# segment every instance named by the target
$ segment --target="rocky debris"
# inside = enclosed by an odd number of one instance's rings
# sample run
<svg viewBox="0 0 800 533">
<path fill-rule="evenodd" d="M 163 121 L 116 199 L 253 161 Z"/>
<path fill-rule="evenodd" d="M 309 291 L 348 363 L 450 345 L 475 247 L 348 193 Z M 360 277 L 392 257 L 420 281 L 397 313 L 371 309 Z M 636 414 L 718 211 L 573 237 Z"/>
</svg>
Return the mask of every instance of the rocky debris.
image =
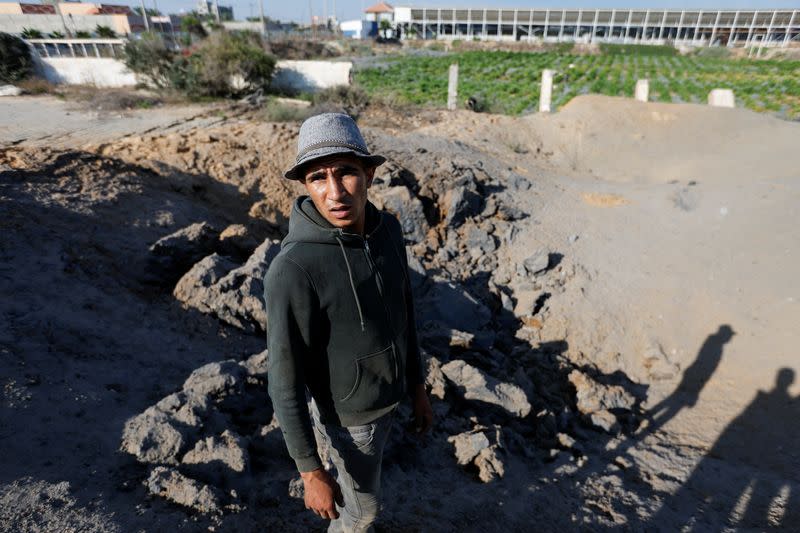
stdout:
<svg viewBox="0 0 800 533">
<path fill-rule="evenodd" d="M 135 456 L 140 461 L 146 463 L 177 464 L 177 457 L 186 444 L 185 434 L 170 420 L 170 416 L 156 408 L 151 407 L 143 413 L 127 421 L 124 428 L 121 449 Z"/>
<path fill-rule="evenodd" d="M 488 325 L 492 317 L 491 311 L 471 294 L 462 286 L 453 282 L 441 282 L 436 284 L 428 297 L 432 305 L 422 307 L 421 312 L 422 318 L 426 321 L 434 321 L 444 324 L 452 329 L 469 332 L 473 332 L 482 329 Z"/>
<path fill-rule="evenodd" d="M 680 373 L 680 366 L 672 362 L 658 342 L 652 342 L 645 351 L 643 357 L 643 366 L 647 373 L 648 378 L 653 381 L 667 380 L 672 379 Z"/>
<path fill-rule="evenodd" d="M 238 434 L 226 429 L 220 436 L 210 436 L 202 440 L 197 441 L 193 449 L 186 453 L 182 460 L 182 465 L 193 465 L 192 471 L 207 479 L 214 480 L 224 479 L 228 480 L 238 474 L 243 474 L 249 470 L 249 457 L 246 447 L 246 443 Z"/>
<path fill-rule="evenodd" d="M 445 222 L 448 226 L 456 227 L 463 223 L 468 217 L 476 215 L 480 212 L 482 201 L 480 197 L 477 193 L 463 186 L 459 186 L 448 192 L 445 198 L 446 213 Z"/>
<path fill-rule="evenodd" d="M 222 321 L 251 333 L 265 332 L 266 316 L 263 299 L 263 278 L 271 262 L 280 250 L 280 242 L 276 240 L 265 240 L 253 253 L 244 265 L 238 266 L 232 261 L 217 254 L 213 254 L 200 261 L 180 279 L 173 292 L 174 296 L 185 305 L 216 316 Z"/>
<path fill-rule="evenodd" d="M 422 352 L 423 361 L 427 361 L 426 384 L 429 388 L 431 395 L 441 400 L 445 399 L 446 385 L 445 376 L 441 369 L 442 365 L 438 358 Z"/>
<path fill-rule="evenodd" d="M 174 468 L 159 466 L 152 471 L 147 481 L 147 487 L 151 494 L 162 497 L 177 504 L 185 506 L 204 514 L 221 512 L 220 498 L 217 492 L 209 486 L 183 475 Z"/>
<path fill-rule="evenodd" d="M 412 195 L 408 188 L 400 186 L 385 188 L 378 188 L 370 197 L 378 208 L 393 214 L 400 221 L 406 241 L 420 242 L 424 239 L 429 227 L 421 201 L 416 197 Z"/>
<path fill-rule="evenodd" d="M 615 433 L 620 430 L 617 417 L 611 410 L 631 411 L 637 403 L 637 399 L 621 385 L 604 385 L 593 379 L 587 374 L 576 369 L 568 375 L 568 380 L 574 387 L 576 391 L 576 405 L 579 411 L 584 414 L 591 424 L 610 433 Z"/>
<path fill-rule="evenodd" d="M 478 475 L 480 480 L 487 484 L 497 478 L 503 478 L 505 471 L 504 465 L 498 456 L 499 449 L 497 445 L 482 449 L 474 460 L 474 464 L 478 467 L 479 472 Z"/>
<path fill-rule="evenodd" d="M 224 229 L 219 236 L 219 249 L 221 254 L 240 260 L 244 260 L 252 254 L 259 244 L 247 227 L 241 224 L 233 224 Z"/>
<path fill-rule="evenodd" d="M 192 372 L 183 385 L 183 390 L 191 394 L 224 396 L 241 390 L 244 378 L 248 372 L 242 364 L 230 360 L 221 362 L 212 362 L 201 367 Z"/>
<path fill-rule="evenodd" d="M 191 268 L 193 264 L 214 251 L 221 233 L 206 222 L 201 222 L 190 225 L 160 239 L 149 247 L 148 270 L 152 276 L 166 283 L 173 283 Z"/>
<path fill-rule="evenodd" d="M 548 250 L 538 250 L 524 260 L 521 266 L 523 270 L 521 274 L 535 275 L 547 270 L 550 265 L 550 254 Z"/>
<path fill-rule="evenodd" d="M 207 364 L 195 370 L 186 380 L 181 390 L 167 396 L 127 422 L 123 432 L 121 449 L 135 456 L 139 462 L 156 465 L 147 483 L 152 493 L 204 513 L 236 508 L 242 497 L 259 497 L 253 491 L 264 485 L 252 480 L 252 466 L 254 459 L 262 463 L 272 457 L 287 458 L 284 443 L 271 409 L 266 388 L 267 366 L 267 351 L 262 351 L 242 361 L 229 360 Z"/>
<path fill-rule="evenodd" d="M 501 382 L 478 369 L 461 360 L 454 360 L 442 366 L 442 371 L 448 380 L 460 388 L 464 398 L 468 400 L 476 400 L 500 407 L 507 412 L 517 417 L 525 417 L 531 412 L 531 406 L 523 390 L 517 386 L 510 383 Z"/>
<path fill-rule="evenodd" d="M 452 443 L 454 447 L 456 460 L 459 465 L 466 465 L 472 462 L 478 455 L 481 451 L 490 446 L 490 442 L 484 432 L 466 432 L 447 438 L 448 442 Z"/>
<path fill-rule="evenodd" d="M 576 390 L 577 407 L 581 413 L 588 414 L 603 410 L 618 409 L 631 410 L 636 403 L 636 398 L 620 385 L 604 385 L 598 382 L 585 373 L 576 369 L 569 374 L 568 378 Z"/>
</svg>

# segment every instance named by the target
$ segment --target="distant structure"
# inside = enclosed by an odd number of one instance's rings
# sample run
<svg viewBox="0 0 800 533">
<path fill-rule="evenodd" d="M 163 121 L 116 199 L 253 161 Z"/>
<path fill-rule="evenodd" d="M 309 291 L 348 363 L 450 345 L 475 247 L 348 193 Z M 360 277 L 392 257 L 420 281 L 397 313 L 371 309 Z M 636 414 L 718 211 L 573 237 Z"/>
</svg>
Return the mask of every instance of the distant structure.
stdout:
<svg viewBox="0 0 800 533">
<path fill-rule="evenodd" d="M 403 39 L 458 39 L 512 41 L 581 42 L 660 44 L 671 43 L 692 46 L 800 46 L 800 13 L 797 9 L 719 10 L 632 9 L 511 9 L 486 8 L 468 9 L 409 7 L 393 7 L 393 22 Z"/>
<path fill-rule="evenodd" d="M 219 20 L 224 21 L 232 21 L 234 18 L 233 11 L 233 7 L 229 6 L 222 6 L 215 2 L 204 0 L 198 0 L 196 4 L 196 10 L 199 15 L 210 15 L 216 18 L 218 9 Z"/>
<path fill-rule="evenodd" d="M 121 36 L 145 30 L 143 17 L 134 13 L 129 6 L 78 2 L 58 2 L 58 11 L 54 0 L 43 3 L 0 2 L 0 32 L 18 35 L 26 28 L 39 31 L 45 34 L 56 32 L 73 35 L 78 32 L 95 33 L 97 26 L 105 26 L 112 29 L 117 35 Z"/>
<path fill-rule="evenodd" d="M 390 34 L 394 35 L 394 31 L 396 27 L 394 23 L 394 8 L 389 4 L 385 2 L 381 2 L 366 8 L 361 19 L 354 20 L 342 21 L 339 25 L 340 30 L 345 37 L 356 39 L 365 39 L 378 36 L 380 28 L 381 21 L 385 20 L 389 22 L 391 26 Z"/>
</svg>

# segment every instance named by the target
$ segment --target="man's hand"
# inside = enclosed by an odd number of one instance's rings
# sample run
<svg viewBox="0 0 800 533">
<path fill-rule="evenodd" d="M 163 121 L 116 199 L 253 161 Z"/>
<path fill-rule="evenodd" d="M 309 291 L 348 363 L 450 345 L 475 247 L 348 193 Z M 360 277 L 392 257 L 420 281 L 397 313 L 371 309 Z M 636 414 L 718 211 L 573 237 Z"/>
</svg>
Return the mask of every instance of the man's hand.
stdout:
<svg viewBox="0 0 800 533">
<path fill-rule="evenodd" d="M 412 401 L 413 405 L 414 423 L 415 432 L 420 436 L 429 430 L 433 422 L 433 413 L 424 384 L 418 384 L 414 390 Z"/>
<path fill-rule="evenodd" d="M 343 498 L 339 485 L 326 470 L 320 468 L 309 472 L 301 472 L 301 477 L 304 483 L 304 500 L 306 508 L 310 509 L 324 519 L 335 519 L 339 517 L 335 504 L 336 503 L 343 507 Z"/>
</svg>

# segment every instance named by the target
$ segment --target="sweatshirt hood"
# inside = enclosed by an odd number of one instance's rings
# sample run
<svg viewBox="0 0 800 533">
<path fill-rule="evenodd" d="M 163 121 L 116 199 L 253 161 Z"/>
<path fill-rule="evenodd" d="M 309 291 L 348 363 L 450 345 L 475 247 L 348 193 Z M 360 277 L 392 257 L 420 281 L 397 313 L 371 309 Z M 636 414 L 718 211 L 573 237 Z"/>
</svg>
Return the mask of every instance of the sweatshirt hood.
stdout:
<svg viewBox="0 0 800 533">
<path fill-rule="evenodd" d="M 360 236 L 347 232 L 335 227 L 320 214 L 309 196 L 303 195 L 295 200 L 290 217 L 288 234 L 281 245 L 285 246 L 294 242 L 339 245 L 341 241 L 346 244 L 353 242 L 363 243 Z M 366 235 L 372 234 L 379 226 L 381 222 L 381 213 L 371 202 L 367 201 L 366 210 Z"/>
</svg>

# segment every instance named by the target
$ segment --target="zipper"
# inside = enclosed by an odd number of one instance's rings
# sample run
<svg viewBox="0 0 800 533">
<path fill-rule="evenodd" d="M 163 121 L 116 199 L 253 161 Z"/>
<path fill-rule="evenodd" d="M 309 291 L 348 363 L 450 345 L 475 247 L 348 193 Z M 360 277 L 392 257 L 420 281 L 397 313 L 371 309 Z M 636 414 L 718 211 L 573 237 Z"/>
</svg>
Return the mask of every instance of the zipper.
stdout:
<svg viewBox="0 0 800 533">
<path fill-rule="evenodd" d="M 383 280 L 379 270 L 372 257 L 368 241 L 368 237 L 363 239 L 364 245 L 364 252 L 368 262 L 371 271 L 374 275 L 377 288 L 385 313 L 387 326 L 392 336 L 392 352 L 394 363 L 395 377 L 399 379 L 400 375 L 397 352 L 396 351 L 394 337 L 395 333 L 390 320 L 390 316 L 383 291 Z"/>
</svg>

